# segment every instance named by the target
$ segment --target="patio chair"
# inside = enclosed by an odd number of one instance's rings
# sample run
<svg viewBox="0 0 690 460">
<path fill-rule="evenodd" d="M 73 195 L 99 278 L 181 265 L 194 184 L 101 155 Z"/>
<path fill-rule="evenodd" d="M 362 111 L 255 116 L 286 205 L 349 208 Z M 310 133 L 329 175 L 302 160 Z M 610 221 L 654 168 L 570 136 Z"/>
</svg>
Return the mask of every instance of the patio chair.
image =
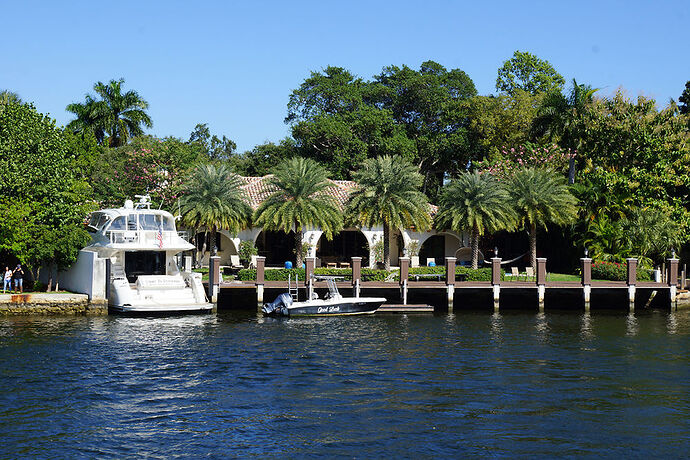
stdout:
<svg viewBox="0 0 690 460">
<path fill-rule="evenodd" d="M 514 280 L 519 281 L 520 275 L 518 267 L 511 267 L 511 280 Z"/>
<path fill-rule="evenodd" d="M 526 281 L 530 280 L 534 280 L 536 279 L 534 273 L 533 267 L 529 266 L 525 268 L 525 279 Z"/>
</svg>

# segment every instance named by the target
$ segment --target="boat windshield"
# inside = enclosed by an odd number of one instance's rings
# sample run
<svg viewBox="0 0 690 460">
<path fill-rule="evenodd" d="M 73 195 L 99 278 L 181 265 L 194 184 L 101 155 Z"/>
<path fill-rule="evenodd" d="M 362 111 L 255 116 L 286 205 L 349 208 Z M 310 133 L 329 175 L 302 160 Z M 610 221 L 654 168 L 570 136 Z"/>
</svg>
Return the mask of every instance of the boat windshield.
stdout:
<svg viewBox="0 0 690 460">
<path fill-rule="evenodd" d="M 170 217 L 158 214 L 139 214 L 139 225 L 142 230 L 158 230 L 159 226 L 163 231 L 174 231 L 175 229 L 174 222 Z"/>
<path fill-rule="evenodd" d="M 104 225 L 108 222 L 109 218 L 108 214 L 100 213 L 93 213 L 90 217 L 87 226 L 87 230 L 91 232 L 96 232 L 103 228 Z"/>
</svg>

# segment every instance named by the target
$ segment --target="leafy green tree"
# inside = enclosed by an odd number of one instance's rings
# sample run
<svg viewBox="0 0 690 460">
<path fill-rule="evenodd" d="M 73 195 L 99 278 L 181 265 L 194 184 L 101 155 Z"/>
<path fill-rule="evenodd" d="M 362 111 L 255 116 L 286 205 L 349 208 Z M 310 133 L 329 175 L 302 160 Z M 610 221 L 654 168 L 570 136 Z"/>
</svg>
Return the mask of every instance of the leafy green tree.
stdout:
<svg viewBox="0 0 690 460">
<path fill-rule="evenodd" d="M 680 105 L 679 110 L 680 108 L 680 113 L 685 115 L 690 114 L 690 81 L 685 83 L 685 88 L 679 99 Z"/>
<path fill-rule="evenodd" d="M 291 127 L 298 154 L 316 160 L 325 166 L 335 179 L 349 179 L 351 171 L 366 158 L 387 154 L 411 155 L 414 147 L 401 128 L 394 120 L 390 111 L 383 109 L 372 104 L 372 85 L 353 75 L 348 71 L 339 67 L 328 67 L 322 72 L 314 72 L 291 94 L 288 106 L 288 115 L 285 120 Z"/>
<path fill-rule="evenodd" d="M 211 136 L 210 131 L 207 124 L 197 124 L 191 134 L 190 133 L 189 143 L 196 143 L 200 145 L 210 160 L 227 160 L 232 157 L 237 146 L 235 142 L 229 139 L 224 134 L 221 139 L 215 135 Z"/>
<path fill-rule="evenodd" d="M 468 115 L 465 101 L 477 94 L 474 83 L 466 73 L 459 69 L 448 70 L 434 61 L 425 61 L 417 71 L 405 66 L 401 67 L 393 66 L 385 67 L 381 74 L 375 76 L 371 99 L 375 106 L 390 110 L 396 123 L 404 128 L 407 137 L 413 144 L 413 161 L 418 164 L 424 177 L 424 191 L 433 198 L 438 192 L 446 175 L 452 175 L 464 170 L 468 162 L 472 157 L 472 147 L 467 129 Z"/>
<path fill-rule="evenodd" d="M 85 215 L 93 209 L 91 190 L 84 175 L 89 159 L 80 149 L 88 143 L 79 144 L 54 125 L 55 121 L 40 113 L 30 104 L 19 104 L 11 101 L 0 105 L 0 196 L 2 200 L 3 217 L 0 221 L 0 248 L 9 251 L 27 266 L 36 280 L 43 262 L 64 269 L 75 260 L 79 249 L 85 245 L 89 238 L 81 224 Z"/>
<path fill-rule="evenodd" d="M 288 137 L 282 140 L 277 144 L 270 142 L 258 145 L 251 150 L 239 155 L 235 155 L 227 161 L 237 173 L 246 176 L 263 176 L 271 173 L 275 165 L 287 159 L 297 155 L 297 148 L 294 140 Z"/>
<path fill-rule="evenodd" d="M 383 226 L 384 238 L 384 262 L 386 269 L 390 270 L 390 238 L 393 229 L 397 229 L 414 227 L 422 231 L 428 229 L 431 224 L 430 206 L 426 197 L 419 189 L 423 181 L 423 177 L 415 166 L 401 157 L 384 156 L 365 160 L 360 168 L 353 175 L 358 187 L 351 193 L 348 204 L 348 213 L 351 219 L 365 227 Z"/>
<path fill-rule="evenodd" d="M 502 158 L 501 152 L 508 146 L 523 145 L 532 139 L 531 133 L 532 123 L 536 116 L 543 94 L 532 95 L 522 90 L 517 90 L 513 95 L 503 94 L 496 96 L 476 96 L 467 100 L 464 104 L 468 120 L 467 129 L 472 148 L 471 159 L 476 160 L 486 159 L 493 160 Z"/>
<path fill-rule="evenodd" d="M 87 93 L 84 103 L 71 103 L 65 109 L 78 117 L 66 126 L 75 132 L 89 130 L 93 131 L 100 143 L 104 142 L 107 135 L 109 147 L 117 147 L 127 143 L 130 138 L 143 134 L 143 126 L 149 128 L 153 126 L 152 122 L 146 111 L 149 105 L 136 91 L 132 90 L 122 93 L 123 79 L 111 80 L 106 84 L 99 81 L 94 86 L 94 90 L 101 99 L 97 100 Z"/>
<path fill-rule="evenodd" d="M 532 267 L 536 268 L 537 240 L 537 228 L 542 225 L 545 229 L 548 224 L 564 225 L 574 222 L 577 217 L 577 200 L 570 192 L 563 176 L 549 169 L 529 168 L 522 168 L 514 174 L 508 185 L 508 189 L 515 209 L 521 221 L 527 228 L 529 232 L 530 258 Z"/>
<path fill-rule="evenodd" d="M 274 174 L 268 181 L 268 185 L 276 190 L 267 199 L 260 204 L 254 215 L 254 222 L 265 230 L 280 231 L 287 233 L 294 229 L 296 264 L 297 268 L 302 265 L 302 250 L 303 230 L 310 227 L 318 227 L 323 231 L 327 238 L 331 239 L 334 233 L 341 229 L 343 224 L 342 213 L 335 200 L 328 192 L 332 185 L 328 180 L 326 170 L 313 160 L 299 157 L 295 157 L 283 161 L 275 167 Z"/>
<path fill-rule="evenodd" d="M 195 229 L 204 228 L 210 232 L 210 249 L 213 256 L 216 245 L 216 234 L 218 229 L 226 229 L 233 233 L 237 233 L 247 226 L 251 219 L 251 209 L 247 203 L 244 192 L 240 187 L 242 183 L 240 178 L 229 170 L 226 165 L 200 164 L 192 172 L 182 188 L 182 196 L 180 202 L 183 222 Z"/>
<path fill-rule="evenodd" d="M 545 93 L 555 91 L 560 92 L 565 82 L 564 78 L 558 73 L 548 61 L 543 60 L 528 52 L 523 52 L 516 49 L 512 58 L 504 62 L 498 72 L 498 76 L 496 82 L 496 87 L 497 91 L 513 95 L 519 90 L 525 91 L 533 95 L 540 93 Z"/>
<path fill-rule="evenodd" d="M 23 102 L 22 101 L 18 94 L 14 92 L 7 90 L 0 90 L 0 104 L 7 104 L 11 102 L 14 103 L 20 104 Z"/>
<path fill-rule="evenodd" d="M 478 269 L 479 242 L 480 237 L 487 233 L 493 233 L 500 230 L 511 229 L 516 225 L 517 217 L 504 183 L 499 181 L 491 174 L 475 172 L 464 172 L 446 186 L 441 193 L 439 209 L 435 217 L 435 227 L 439 229 L 451 229 L 459 232 L 468 231 L 471 236 L 472 260 L 472 269 Z"/>
</svg>

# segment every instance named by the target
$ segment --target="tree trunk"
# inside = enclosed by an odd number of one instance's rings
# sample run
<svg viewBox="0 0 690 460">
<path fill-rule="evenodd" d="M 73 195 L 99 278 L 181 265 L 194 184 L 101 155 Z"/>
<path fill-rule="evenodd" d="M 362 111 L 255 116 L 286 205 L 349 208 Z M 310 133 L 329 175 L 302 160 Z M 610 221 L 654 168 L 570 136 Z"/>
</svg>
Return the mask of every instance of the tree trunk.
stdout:
<svg viewBox="0 0 690 460">
<path fill-rule="evenodd" d="M 213 224 L 210 235 L 209 248 L 210 256 L 214 256 L 217 254 L 216 251 L 216 226 L 214 225 Z M 209 260 L 209 265 L 210 263 L 210 258 Z"/>
<path fill-rule="evenodd" d="M 390 228 L 388 224 L 384 222 L 383 227 L 383 252 L 384 266 L 385 270 L 389 271 L 391 266 L 390 261 L 390 236 L 391 232 Z"/>
<path fill-rule="evenodd" d="M 303 234 L 302 229 L 297 227 L 299 226 L 295 222 L 295 233 L 294 237 L 295 247 L 296 265 L 295 268 L 301 268 L 303 262 L 302 251 L 302 244 Z"/>
<path fill-rule="evenodd" d="M 532 268 L 536 271 L 537 236 L 537 229 L 536 224 L 532 223 L 530 226 L 530 232 L 529 236 L 530 242 L 530 260 Z"/>
<path fill-rule="evenodd" d="M 52 291 L 53 277 L 52 275 L 53 271 L 53 266 L 52 262 L 49 266 L 49 271 L 50 269 L 49 275 L 49 279 L 47 288 L 47 292 L 51 292 Z"/>
<path fill-rule="evenodd" d="M 472 229 L 471 239 L 472 259 L 472 269 L 478 269 L 479 244 L 479 232 L 476 227 Z"/>
</svg>

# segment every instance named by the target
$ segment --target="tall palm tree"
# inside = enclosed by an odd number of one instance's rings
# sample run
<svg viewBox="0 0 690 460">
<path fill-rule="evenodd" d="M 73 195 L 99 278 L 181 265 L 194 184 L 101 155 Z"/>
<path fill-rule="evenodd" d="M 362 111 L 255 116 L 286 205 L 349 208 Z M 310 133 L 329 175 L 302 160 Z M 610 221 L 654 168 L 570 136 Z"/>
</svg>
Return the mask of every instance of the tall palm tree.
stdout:
<svg viewBox="0 0 690 460">
<path fill-rule="evenodd" d="M 551 223 L 562 225 L 573 222 L 577 217 L 577 199 L 571 194 L 564 178 L 553 170 L 536 168 L 522 168 L 515 173 L 508 184 L 508 189 L 514 206 L 519 218 L 529 230 L 530 250 L 530 259 L 532 267 L 536 268 L 536 256 L 537 230 L 538 226 L 546 226 Z"/>
<path fill-rule="evenodd" d="M 99 81 L 94 86 L 94 90 L 101 99 L 97 100 L 87 93 L 84 103 L 75 103 L 67 105 L 66 110 L 75 114 L 77 118 L 68 124 L 68 128 L 78 132 L 87 129 L 93 130 L 99 142 L 103 142 L 107 133 L 110 148 L 123 145 L 132 137 L 143 134 L 142 125 L 148 128 L 153 126 L 151 119 L 145 111 L 150 105 L 134 90 L 122 92 L 123 79 L 118 80 L 111 80 L 106 84 Z"/>
<path fill-rule="evenodd" d="M 441 193 L 439 210 L 435 218 L 435 228 L 445 228 L 457 231 L 469 231 L 471 235 L 472 259 L 472 269 L 478 268 L 479 241 L 482 235 L 505 229 L 511 229 L 516 225 L 517 216 L 504 183 L 498 181 L 491 174 L 474 172 L 464 172 L 444 188 Z"/>
<path fill-rule="evenodd" d="M 281 231 L 288 233 L 293 229 L 295 234 L 294 242 L 297 268 L 302 265 L 302 249 L 303 229 L 311 227 L 319 227 L 329 239 L 333 237 L 333 233 L 339 231 L 343 225 L 342 213 L 333 197 L 328 194 L 328 190 L 333 186 L 328 180 L 326 170 L 315 161 L 311 159 L 299 157 L 284 160 L 278 164 L 267 183 L 276 189 L 267 199 L 260 204 L 254 215 L 254 222 L 266 230 Z"/>
<path fill-rule="evenodd" d="M 12 103 L 21 104 L 22 100 L 17 93 L 7 90 L 0 90 L 0 104 L 7 104 Z"/>
<path fill-rule="evenodd" d="M 183 187 L 180 204 L 183 220 L 186 224 L 194 228 L 204 227 L 210 231 L 210 248 L 212 255 L 216 244 L 216 233 L 218 229 L 227 229 L 236 234 L 251 221 L 251 209 L 247 203 L 244 192 L 240 187 L 242 183 L 240 177 L 231 172 L 225 165 L 202 164 L 196 167 L 192 172 L 187 182 Z"/>
<path fill-rule="evenodd" d="M 386 270 L 390 270 L 390 236 L 393 229 L 415 227 L 420 230 L 427 230 L 431 225 L 431 209 L 426 196 L 419 189 L 423 182 L 423 177 L 414 165 L 398 156 L 384 156 L 365 160 L 359 170 L 352 174 L 359 187 L 350 196 L 348 204 L 348 215 L 362 226 L 371 227 L 383 224 L 384 238 L 384 262 Z"/>
</svg>

